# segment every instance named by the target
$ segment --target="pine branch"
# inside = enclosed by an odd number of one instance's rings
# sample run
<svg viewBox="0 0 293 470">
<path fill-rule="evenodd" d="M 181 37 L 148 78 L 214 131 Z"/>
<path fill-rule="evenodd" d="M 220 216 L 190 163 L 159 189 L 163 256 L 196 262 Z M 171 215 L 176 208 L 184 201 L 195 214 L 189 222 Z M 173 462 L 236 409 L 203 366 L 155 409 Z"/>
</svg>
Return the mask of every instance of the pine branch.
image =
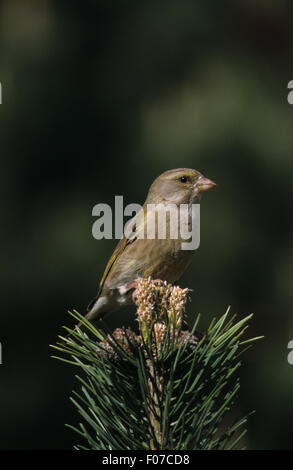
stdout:
<svg viewBox="0 0 293 470">
<path fill-rule="evenodd" d="M 251 315 L 237 322 L 235 316 L 231 318 L 228 311 L 217 320 L 213 321 L 200 340 L 195 333 L 199 319 L 199 315 L 191 332 L 184 330 L 184 310 L 189 290 L 148 278 L 140 281 L 135 293 L 139 334 L 125 328 L 117 329 L 112 333 L 105 329 L 97 329 L 75 310 L 71 315 L 77 320 L 83 323 L 94 336 L 94 340 L 78 328 L 65 328 L 70 335 L 52 347 L 62 355 L 57 358 L 79 367 L 83 374 L 77 377 L 82 389 L 71 398 L 83 420 L 79 428 L 69 426 L 86 440 L 88 447 L 79 444 L 76 448 L 122 450 L 150 449 L 154 450 L 229 449 L 238 445 L 246 431 L 247 417 L 242 418 L 223 430 L 223 420 L 234 405 L 240 387 L 237 375 L 241 363 L 240 357 L 254 339 L 243 340 Z"/>
</svg>

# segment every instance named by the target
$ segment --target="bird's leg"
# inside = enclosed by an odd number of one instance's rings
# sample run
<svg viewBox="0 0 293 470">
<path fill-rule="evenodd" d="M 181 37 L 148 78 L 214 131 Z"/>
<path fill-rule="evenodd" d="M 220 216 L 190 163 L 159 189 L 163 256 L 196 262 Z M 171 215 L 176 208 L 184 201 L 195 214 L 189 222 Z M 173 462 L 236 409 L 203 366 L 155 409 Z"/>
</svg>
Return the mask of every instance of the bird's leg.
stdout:
<svg viewBox="0 0 293 470">
<path fill-rule="evenodd" d="M 138 283 L 140 280 L 140 278 L 138 278 L 133 281 L 125 286 L 124 286 L 119 289 L 120 294 L 128 294 L 132 289 L 133 291 L 131 295 L 133 302 L 135 303 L 136 294 L 136 290 Z M 153 282 L 157 282 L 159 284 L 164 284 L 162 283 L 165 282 L 160 279 L 153 279 Z"/>
<path fill-rule="evenodd" d="M 128 294 L 132 289 L 133 291 L 131 295 L 133 301 L 135 302 L 136 295 L 136 291 L 137 285 L 139 281 L 142 278 L 138 278 L 128 284 L 120 287 L 119 289 L 119 293 L 122 295 Z M 156 278 L 158 279 L 153 279 L 154 284 L 155 283 L 159 283 L 157 284 L 160 285 L 164 284 L 165 281 L 161 280 L 163 279 Z"/>
<path fill-rule="evenodd" d="M 125 295 L 129 294 L 133 289 L 133 291 L 131 294 L 131 296 L 134 303 L 135 301 L 136 293 L 136 289 L 138 284 L 139 278 L 130 283 L 119 288 L 119 292 L 121 295 Z"/>
</svg>

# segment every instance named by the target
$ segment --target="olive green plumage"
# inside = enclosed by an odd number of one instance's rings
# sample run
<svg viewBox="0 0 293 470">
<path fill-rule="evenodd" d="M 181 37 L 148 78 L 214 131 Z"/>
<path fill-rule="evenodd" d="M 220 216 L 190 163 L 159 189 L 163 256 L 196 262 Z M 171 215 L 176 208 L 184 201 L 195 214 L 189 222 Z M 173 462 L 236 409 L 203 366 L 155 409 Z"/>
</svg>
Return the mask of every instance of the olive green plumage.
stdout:
<svg viewBox="0 0 293 470">
<path fill-rule="evenodd" d="M 124 236 L 119 242 L 107 265 L 100 283 L 99 293 L 89 305 L 86 317 L 89 321 L 94 321 L 113 311 L 118 310 L 120 306 L 130 303 L 132 299 L 131 294 L 135 286 L 135 282 L 139 277 L 150 277 L 165 280 L 172 283 L 178 280 L 191 260 L 194 250 L 182 250 L 182 243 L 187 241 L 182 239 L 178 229 L 178 239 L 170 238 L 170 216 L 167 211 L 166 239 L 158 239 L 157 228 L 153 239 L 147 238 L 146 226 L 149 214 L 149 204 L 162 204 L 163 209 L 168 205 L 172 204 L 178 211 L 180 205 L 185 204 L 190 208 L 189 215 L 189 224 L 191 224 L 191 205 L 200 201 L 201 193 L 215 186 L 212 181 L 204 177 L 196 170 L 185 168 L 180 168 L 165 172 L 155 179 L 149 190 L 146 200 L 140 212 L 131 220 L 130 225 L 132 233 L 128 236 Z"/>
</svg>

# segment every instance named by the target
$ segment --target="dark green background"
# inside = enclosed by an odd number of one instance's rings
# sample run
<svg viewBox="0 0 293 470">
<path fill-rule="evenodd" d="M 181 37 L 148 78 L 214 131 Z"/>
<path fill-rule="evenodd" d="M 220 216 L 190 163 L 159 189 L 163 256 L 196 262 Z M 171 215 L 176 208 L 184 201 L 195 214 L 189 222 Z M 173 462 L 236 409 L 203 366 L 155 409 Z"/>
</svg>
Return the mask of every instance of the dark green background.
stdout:
<svg viewBox="0 0 293 470">
<path fill-rule="evenodd" d="M 249 334 L 266 336 L 245 357 L 238 410 L 241 415 L 255 408 L 257 413 L 250 418 L 246 445 L 251 449 L 292 448 L 293 397 L 293 367 L 287 363 L 288 341 L 293 339 L 293 246 L 292 242 L 293 108 L 287 101 L 287 84 L 292 78 L 293 14 L 292 1 L 244 0 L 219 2 L 209 0 L 97 1 L 4 0 L 0 4 L 0 78 L 3 88 L 3 103 L 0 107 L 1 299 L 0 338 L 3 348 L 3 363 L 0 367 L 0 445 L 2 449 L 70 449 L 78 439 L 63 423 L 77 423 L 77 413 L 67 398 L 75 384 L 72 369 L 50 358 L 49 343 L 54 343 L 62 325 L 72 323 L 65 310 L 73 308 L 83 311 L 96 290 L 106 262 L 116 243 L 110 240 L 95 241 L 91 234 L 93 205 L 102 202 L 113 204 L 115 195 L 124 195 L 125 203 L 143 202 L 150 183 L 164 170 L 179 167 L 194 167 L 218 183 L 216 190 L 204 196 L 201 208 L 201 246 L 180 284 L 195 289 L 189 311 L 190 319 L 199 311 L 202 315 L 201 329 L 205 327 L 214 315 L 219 316 L 228 306 L 241 317 L 254 312 Z M 130 314 L 119 321 L 127 324 Z"/>
</svg>

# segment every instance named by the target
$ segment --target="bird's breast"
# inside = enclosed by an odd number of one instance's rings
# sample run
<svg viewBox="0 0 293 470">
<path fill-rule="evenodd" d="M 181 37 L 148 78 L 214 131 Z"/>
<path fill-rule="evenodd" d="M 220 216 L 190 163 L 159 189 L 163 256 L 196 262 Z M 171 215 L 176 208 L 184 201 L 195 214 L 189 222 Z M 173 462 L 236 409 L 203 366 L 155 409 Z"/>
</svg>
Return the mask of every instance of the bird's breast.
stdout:
<svg viewBox="0 0 293 470">
<path fill-rule="evenodd" d="M 115 261 L 105 282 L 105 287 L 114 288 L 124 285 L 134 280 L 139 277 L 150 277 L 161 279 L 171 283 L 177 281 L 185 270 L 191 259 L 194 251 L 182 249 L 182 244 L 188 240 L 181 239 L 181 234 L 179 226 L 179 218 L 175 218 L 178 213 L 178 208 L 175 207 L 173 215 L 167 212 L 165 214 L 165 226 L 160 228 L 158 224 L 159 219 L 154 217 L 152 212 L 148 213 L 142 228 L 141 224 L 137 230 L 137 237 L 126 246 L 123 252 Z M 191 223 L 190 217 L 187 220 L 188 227 Z M 156 225 L 150 225 L 156 220 Z M 178 227 L 173 227 L 175 222 Z"/>
</svg>

